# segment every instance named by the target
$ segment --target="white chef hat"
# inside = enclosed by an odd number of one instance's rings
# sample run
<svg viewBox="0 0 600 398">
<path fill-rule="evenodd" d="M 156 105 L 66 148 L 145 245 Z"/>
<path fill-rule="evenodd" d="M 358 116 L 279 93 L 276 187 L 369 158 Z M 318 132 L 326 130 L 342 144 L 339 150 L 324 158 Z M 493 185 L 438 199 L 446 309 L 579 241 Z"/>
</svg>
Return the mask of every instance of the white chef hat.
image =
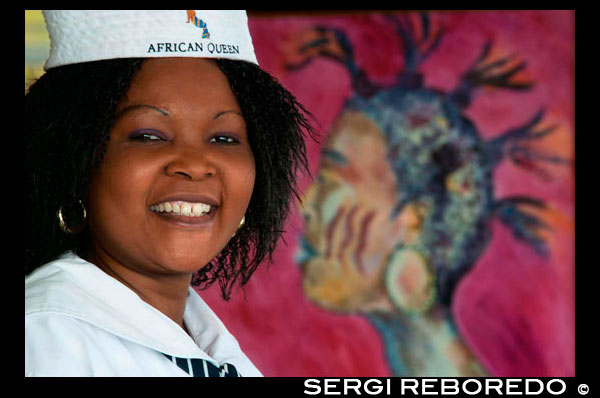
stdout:
<svg viewBox="0 0 600 398">
<path fill-rule="evenodd" d="M 50 38 L 50 54 L 44 66 L 44 71 L 61 65 L 116 58 L 183 57 L 222 58 L 247 61 L 258 64 L 250 35 L 247 16 L 245 10 L 44 10 L 43 13 Z"/>
</svg>

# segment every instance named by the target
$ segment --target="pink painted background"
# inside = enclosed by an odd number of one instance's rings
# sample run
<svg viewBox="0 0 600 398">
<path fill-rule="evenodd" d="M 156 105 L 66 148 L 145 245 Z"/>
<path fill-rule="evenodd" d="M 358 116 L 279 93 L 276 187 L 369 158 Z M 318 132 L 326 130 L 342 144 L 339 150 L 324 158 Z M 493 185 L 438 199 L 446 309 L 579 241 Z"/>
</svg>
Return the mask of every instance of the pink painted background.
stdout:
<svg viewBox="0 0 600 398">
<path fill-rule="evenodd" d="M 551 254 L 545 261 L 527 246 L 515 240 L 510 232 L 499 221 L 492 224 L 493 238 L 470 273 L 462 281 L 454 297 L 453 313 L 460 332 L 479 360 L 492 376 L 571 376 L 575 375 L 574 288 L 574 176 L 571 167 L 550 167 L 547 179 L 527 172 L 504 161 L 494 172 L 495 198 L 521 193 L 543 199 L 549 206 L 543 217 L 554 229 L 547 239 Z M 295 212 L 287 223 L 286 245 L 281 241 L 272 266 L 259 268 L 243 292 L 238 290 L 230 302 L 223 302 L 218 287 L 200 292 L 236 337 L 245 351 L 265 376 L 372 376 L 385 377 L 391 375 L 380 336 L 362 316 L 337 314 L 321 309 L 308 301 L 302 292 L 300 272 L 293 259 L 304 223 Z M 546 109 L 545 121 L 559 124 L 557 131 L 543 141 L 543 146 L 566 158 L 573 159 L 574 125 L 574 12 L 568 11 L 432 12 L 432 18 L 443 21 L 446 30 L 440 46 L 420 67 L 425 86 L 449 91 L 477 56 L 486 39 L 494 41 L 494 49 L 504 54 L 515 53 L 527 62 L 526 76 L 537 83 L 531 91 L 480 90 L 466 113 L 485 139 L 527 122 L 540 108 Z M 400 40 L 389 23 L 375 12 L 367 14 L 250 16 L 250 27 L 258 59 L 262 67 L 278 78 L 314 115 L 318 132 L 324 137 L 352 90 L 349 74 L 340 64 L 323 58 L 313 60 L 307 67 L 290 73 L 283 66 L 286 41 L 300 30 L 318 23 L 343 29 L 354 46 L 355 58 L 373 82 L 392 84 L 403 63 Z M 319 164 L 319 145 L 308 143 L 311 172 L 315 175 Z M 310 180 L 300 176 L 300 186 L 306 187 Z"/>
</svg>

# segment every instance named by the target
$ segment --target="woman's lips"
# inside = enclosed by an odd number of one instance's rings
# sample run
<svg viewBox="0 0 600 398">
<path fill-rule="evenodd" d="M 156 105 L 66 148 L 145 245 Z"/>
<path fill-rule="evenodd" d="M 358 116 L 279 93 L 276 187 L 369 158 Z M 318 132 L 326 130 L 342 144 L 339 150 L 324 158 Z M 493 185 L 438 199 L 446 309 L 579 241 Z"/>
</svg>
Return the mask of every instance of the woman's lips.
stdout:
<svg viewBox="0 0 600 398">
<path fill-rule="evenodd" d="M 185 226 L 205 226 L 211 223 L 218 209 L 217 201 L 209 197 L 200 195 L 188 195 L 180 195 L 162 199 L 149 207 L 150 211 L 158 216 L 163 220 Z"/>
</svg>

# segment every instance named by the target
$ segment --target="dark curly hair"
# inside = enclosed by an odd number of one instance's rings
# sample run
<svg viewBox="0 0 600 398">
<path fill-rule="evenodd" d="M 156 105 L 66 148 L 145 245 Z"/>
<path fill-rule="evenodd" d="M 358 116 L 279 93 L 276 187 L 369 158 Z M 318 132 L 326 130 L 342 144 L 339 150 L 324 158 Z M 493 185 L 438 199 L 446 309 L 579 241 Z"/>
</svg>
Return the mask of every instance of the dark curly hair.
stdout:
<svg viewBox="0 0 600 398">
<path fill-rule="evenodd" d="M 92 170 L 101 164 L 118 105 L 145 60 L 131 58 L 97 61 L 63 66 L 50 69 L 30 86 L 25 96 L 25 170 L 26 178 L 25 213 L 26 225 L 25 274 L 71 250 L 85 259 L 89 248 L 89 232 L 87 228 L 77 234 L 66 234 L 58 227 L 57 212 L 61 207 L 66 218 L 75 217 L 79 199 L 85 204 Z M 242 110 L 256 167 L 256 178 L 253 192 L 245 217 L 245 224 L 218 255 L 207 264 L 199 264 L 199 271 L 193 275 L 192 285 L 204 290 L 218 280 L 224 299 L 229 300 L 233 286 L 238 282 L 241 286 L 245 285 L 259 264 L 266 259 L 270 261 L 283 228 L 293 200 L 301 200 L 295 179 L 298 172 L 309 173 L 304 141 L 307 136 L 316 139 L 308 120 L 309 113 L 274 77 L 249 62 L 217 59 L 217 64 L 226 76 Z"/>
</svg>

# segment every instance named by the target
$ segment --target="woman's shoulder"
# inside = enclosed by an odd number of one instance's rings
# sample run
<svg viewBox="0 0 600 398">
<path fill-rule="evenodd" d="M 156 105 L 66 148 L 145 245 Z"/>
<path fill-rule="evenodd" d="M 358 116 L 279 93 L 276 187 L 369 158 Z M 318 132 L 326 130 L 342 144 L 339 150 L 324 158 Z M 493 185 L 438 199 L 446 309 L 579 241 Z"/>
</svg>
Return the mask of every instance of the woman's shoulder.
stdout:
<svg viewBox="0 0 600 398">
<path fill-rule="evenodd" d="M 45 282 L 50 282 L 57 279 L 55 278 L 65 278 L 67 269 L 71 266 L 81 266 L 81 264 L 87 264 L 87 262 L 79 257 L 71 251 L 64 253 L 54 260 L 42 265 L 25 277 L 25 285 L 26 289 L 31 288 Z"/>
<path fill-rule="evenodd" d="M 114 334 L 83 319 L 61 313 L 47 311 L 26 316 L 25 323 L 25 377 L 85 376 L 134 376 L 153 375 L 162 376 L 177 372 L 170 370 L 170 366 L 165 364 L 165 358 L 158 352 L 125 340 Z"/>
<path fill-rule="evenodd" d="M 66 253 L 66 254 L 38 268 L 25 278 L 25 309 L 26 315 L 52 310 L 56 310 L 60 307 L 71 305 L 73 296 L 79 294 L 81 290 L 72 275 L 70 268 L 84 261 L 71 253 Z"/>
<path fill-rule="evenodd" d="M 85 376 L 91 373 L 90 366 L 89 347 L 85 347 L 86 342 L 94 341 L 89 339 L 90 328 L 85 323 L 64 315 L 49 312 L 26 316 L 25 321 L 25 376 L 59 376 L 63 375 L 76 376 Z"/>
</svg>

